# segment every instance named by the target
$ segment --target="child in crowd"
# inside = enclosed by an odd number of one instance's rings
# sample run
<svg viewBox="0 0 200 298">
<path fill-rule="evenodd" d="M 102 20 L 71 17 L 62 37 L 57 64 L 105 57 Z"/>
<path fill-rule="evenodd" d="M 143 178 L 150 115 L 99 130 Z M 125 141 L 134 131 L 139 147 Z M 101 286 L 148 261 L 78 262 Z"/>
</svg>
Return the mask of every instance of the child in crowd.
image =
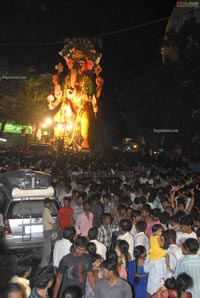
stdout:
<svg viewBox="0 0 200 298">
<path fill-rule="evenodd" d="M 165 249 L 163 248 L 165 243 L 164 237 L 162 236 L 163 230 L 163 228 L 161 224 L 154 224 L 152 228 L 152 235 L 150 236 L 150 240 L 149 245 L 150 243 L 149 254 L 149 260 L 158 260 L 162 258 L 163 257 L 165 257 L 166 265 L 167 269 L 170 273 L 174 273 L 171 269 L 170 267 L 169 258 L 168 254 L 167 254 Z"/>
<path fill-rule="evenodd" d="M 91 254 L 90 256 L 91 258 L 93 270 L 93 273 L 95 281 L 99 279 L 100 278 L 101 278 L 100 270 L 100 266 L 102 261 L 102 257 L 98 254 Z M 86 281 L 86 293 L 85 298 L 94 298 L 94 292 L 91 287 L 88 278 Z"/>
<path fill-rule="evenodd" d="M 118 264 L 119 276 L 124 279 L 127 280 L 127 275 L 128 263 L 131 259 L 130 255 L 128 251 L 129 249 L 129 245 L 127 241 L 123 240 L 117 240 L 117 241 L 115 249 L 116 253 L 117 251 L 118 260 Z"/>
<path fill-rule="evenodd" d="M 177 280 L 173 277 L 166 280 L 164 286 L 161 287 L 156 293 L 152 295 L 152 298 L 192 298 L 192 294 L 190 292 L 186 292 L 187 289 L 192 286 L 193 282 L 191 277 L 187 274 L 186 273 L 182 273 L 177 276 Z"/>
</svg>

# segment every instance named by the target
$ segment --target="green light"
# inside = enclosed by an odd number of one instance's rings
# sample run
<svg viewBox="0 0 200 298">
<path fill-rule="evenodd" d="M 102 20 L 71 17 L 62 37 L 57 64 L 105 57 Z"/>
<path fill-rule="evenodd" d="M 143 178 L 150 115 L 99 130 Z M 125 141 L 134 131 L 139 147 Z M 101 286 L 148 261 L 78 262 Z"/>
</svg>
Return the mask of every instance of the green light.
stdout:
<svg viewBox="0 0 200 298">
<path fill-rule="evenodd" d="M 12 124 L 13 123 L 8 123 L 5 125 L 4 132 L 7 133 L 13 133 L 20 134 L 22 133 L 22 129 L 25 129 L 25 134 L 30 134 L 32 133 L 32 129 L 28 126 L 24 125 Z M 3 124 L 1 123 L 0 123 L 1 125 Z"/>
</svg>

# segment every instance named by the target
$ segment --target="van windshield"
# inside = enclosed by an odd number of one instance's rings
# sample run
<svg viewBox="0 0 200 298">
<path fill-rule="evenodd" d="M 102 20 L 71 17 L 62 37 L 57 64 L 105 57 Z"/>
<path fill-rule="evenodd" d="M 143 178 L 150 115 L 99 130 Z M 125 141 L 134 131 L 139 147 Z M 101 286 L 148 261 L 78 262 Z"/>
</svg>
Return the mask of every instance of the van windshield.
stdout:
<svg viewBox="0 0 200 298">
<path fill-rule="evenodd" d="M 9 218 L 12 219 L 21 217 L 25 218 L 34 217 L 42 217 L 43 207 L 44 209 L 44 204 L 43 200 L 34 200 L 30 199 L 32 200 L 28 200 L 14 201 L 12 202 L 9 208 L 8 215 Z M 50 211 L 51 209 L 51 213 L 54 218 L 57 214 L 57 209 L 55 204 L 53 200 Z"/>
</svg>

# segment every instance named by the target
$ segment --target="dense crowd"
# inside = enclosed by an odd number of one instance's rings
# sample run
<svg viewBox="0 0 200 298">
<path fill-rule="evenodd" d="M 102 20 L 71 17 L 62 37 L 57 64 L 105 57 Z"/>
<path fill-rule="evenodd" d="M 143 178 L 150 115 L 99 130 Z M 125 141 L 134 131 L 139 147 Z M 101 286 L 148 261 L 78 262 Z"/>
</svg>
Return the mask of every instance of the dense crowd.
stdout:
<svg viewBox="0 0 200 298">
<path fill-rule="evenodd" d="M 32 260 L 23 256 L 19 261 L 15 273 L 4 290 L 4 297 L 12 298 L 16 297 L 37 298 L 47 297 L 60 298 L 84 298 L 116 297 L 131 298 L 188 297 L 199 298 L 200 286 L 198 279 L 200 272 L 200 253 L 199 249 L 200 233 L 200 174 L 191 172 L 185 161 L 164 156 L 155 156 L 112 151 L 92 152 L 67 152 L 60 156 L 48 153 L 31 156 L 23 152 L 19 153 L 2 151 L 0 155 L 1 171 L 8 171 L 20 168 L 31 168 L 47 172 L 52 175 L 52 184 L 55 190 L 55 195 L 60 202 L 61 207 L 58 211 L 56 222 L 51 213 L 51 201 L 48 197 L 44 201 L 43 220 L 44 246 L 33 286 L 29 281 L 32 267 Z M 53 247 L 51 237 L 53 228 L 56 224 L 58 232 L 58 238 Z"/>
</svg>

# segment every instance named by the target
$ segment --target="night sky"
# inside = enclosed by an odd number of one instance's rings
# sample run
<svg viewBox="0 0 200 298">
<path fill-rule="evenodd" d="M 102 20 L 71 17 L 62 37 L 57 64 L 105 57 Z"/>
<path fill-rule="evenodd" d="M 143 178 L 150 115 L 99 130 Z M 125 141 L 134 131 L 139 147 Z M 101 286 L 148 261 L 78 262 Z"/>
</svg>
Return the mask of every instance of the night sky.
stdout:
<svg viewBox="0 0 200 298">
<path fill-rule="evenodd" d="M 11 0 L 9 1 L 3 0 L 0 5 L 0 66 L 8 63 L 11 69 L 20 65 L 32 65 L 38 73 L 42 73 L 47 72 L 54 73 L 54 66 L 59 62 L 64 62 L 58 53 L 63 47 L 63 39 L 66 37 L 97 37 L 101 38 L 102 44 L 102 56 L 101 64 L 103 71 L 102 75 L 105 81 L 102 97 L 102 105 L 104 117 L 108 120 L 112 117 L 117 118 L 117 106 L 113 93 L 118 78 L 127 79 L 127 68 L 132 69 L 135 74 L 139 73 L 142 68 L 153 60 L 160 57 L 160 49 L 167 21 L 162 21 L 151 25 L 147 25 L 140 28 L 134 29 L 135 26 L 164 18 L 170 16 L 176 1 L 144 0 L 108 0 L 96 1 L 62 0 L 58 1 L 44 0 Z"/>
</svg>

